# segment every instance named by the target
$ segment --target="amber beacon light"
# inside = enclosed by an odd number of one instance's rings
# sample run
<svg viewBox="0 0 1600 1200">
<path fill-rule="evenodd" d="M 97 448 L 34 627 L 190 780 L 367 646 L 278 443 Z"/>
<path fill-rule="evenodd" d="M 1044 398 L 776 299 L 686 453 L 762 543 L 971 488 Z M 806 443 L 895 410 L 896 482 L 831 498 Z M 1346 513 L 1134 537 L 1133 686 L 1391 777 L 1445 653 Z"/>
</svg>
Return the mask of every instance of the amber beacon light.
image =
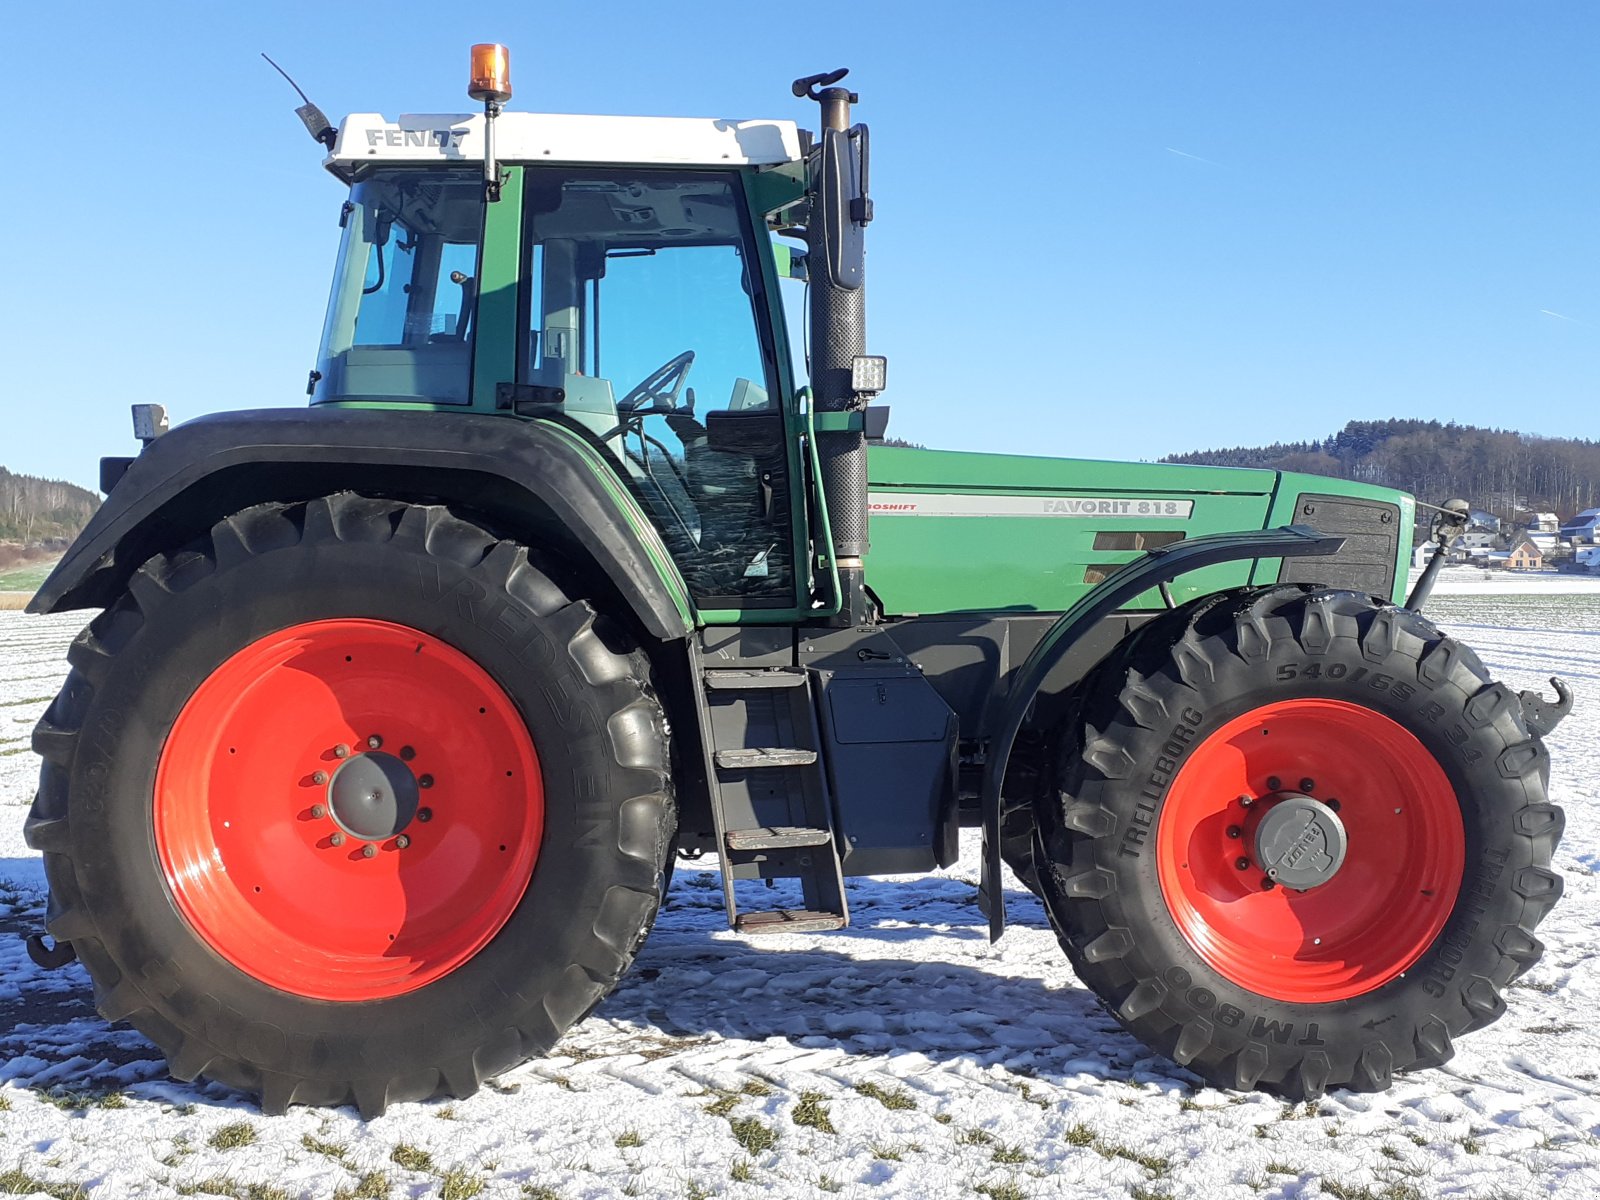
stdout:
<svg viewBox="0 0 1600 1200">
<path fill-rule="evenodd" d="M 509 50 L 501 44 L 473 44 L 471 51 L 470 81 L 467 95 L 473 100 L 499 104 L 508 101 L 512 96 L 509 65 Z"/>
</svg>

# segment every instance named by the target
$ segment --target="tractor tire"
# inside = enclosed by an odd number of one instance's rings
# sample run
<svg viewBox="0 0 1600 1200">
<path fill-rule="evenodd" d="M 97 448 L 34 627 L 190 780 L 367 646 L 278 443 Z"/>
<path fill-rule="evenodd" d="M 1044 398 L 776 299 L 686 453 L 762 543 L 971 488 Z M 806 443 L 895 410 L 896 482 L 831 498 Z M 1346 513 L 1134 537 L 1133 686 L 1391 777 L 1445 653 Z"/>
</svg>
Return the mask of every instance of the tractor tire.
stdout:
<svg viewBox="0 0 1600 1200">
<path fill-rule="evenodd" d="M 175 1078 L 207 1077 L 259 1095 L 264 1110 L 354 1102 L 366 1118 L 397 1101 L 472 1094 L 484 1080 L 550 1048 L 614 988 L 655 919 L 676 819 L 665 717 L 650 685 L 649 663 L 623 627 L 574 594 L 559 566 L 442 508 L 344 494 L 299 503 L 259 505 L 226 518 L 193 546 L 150 559 L 69 649 L 70 675 L 33 736 L 44 765 L 26 836 L 43 855 L 51 893 L 47 930 L 74 948 L 93 979 L 100 1014 L 133 1025 L 164 1051 Z"/>
<path fill-rule="evenodd" d="M 1533 930 L 1562 893 L 1550 860 L 1563 828 L 1563 812 L 1547 801 L 1548 756 L 1507 687 L 1490 681 L 1477 656 L 1418 615 L 1351 592 L 1277 586 L 1209 598 L 1143 626 L 1085 680 L 1081 718 L 1064 736 L 1054 794 L 1039 807 L 1036 856 L 1051 922 L 1080 976 L 1132 1034 L 1215 1085 L 1312 1099 L 1331 1087 L 1379 1092 L 1397 1071 L 1440 1065 L 1453 1055 L 1452 1039 L 1502 1015 L 1504 988 L 1543 953 Z"/>
</svg>

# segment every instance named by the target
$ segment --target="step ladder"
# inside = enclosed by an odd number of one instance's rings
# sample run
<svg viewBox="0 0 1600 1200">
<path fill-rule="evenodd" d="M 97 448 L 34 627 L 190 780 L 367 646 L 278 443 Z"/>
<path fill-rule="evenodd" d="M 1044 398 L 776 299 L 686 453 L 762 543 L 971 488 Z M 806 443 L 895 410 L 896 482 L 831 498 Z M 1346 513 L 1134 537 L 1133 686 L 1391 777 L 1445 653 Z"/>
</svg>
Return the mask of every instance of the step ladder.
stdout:
<svg viewBox="0 0 1600 1200">
<path fill-rule="evenodd" d="M 844 881 L 835 840 L 826 775 L 819 755 L 820 739 L 809 671 L 791 667 L 707 667 L 697 653 L 695 663 L 700 679 L 697 698 L 713 820 L 721 862 L 724 899 L 731 927 L 745 933 L 814 932 L 840 928 L 849 923 Z M 801 880 L 804 908 L 739 912 L 734 881 L 787 879 Z"/>
</svg>

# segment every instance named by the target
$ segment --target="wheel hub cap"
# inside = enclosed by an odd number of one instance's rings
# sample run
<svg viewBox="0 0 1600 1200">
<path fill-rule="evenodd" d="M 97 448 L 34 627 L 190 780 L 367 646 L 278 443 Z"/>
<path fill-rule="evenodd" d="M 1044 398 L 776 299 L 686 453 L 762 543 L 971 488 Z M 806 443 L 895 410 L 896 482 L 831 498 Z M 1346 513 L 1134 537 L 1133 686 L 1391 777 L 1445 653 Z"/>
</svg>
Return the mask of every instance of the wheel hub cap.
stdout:
<svg viewBox="0 0 1600 1200">
<path fill-rule="evenodd" d="M 420 805 L 420 788 L 416 777 L 399 757 L 378 751 L 346 759 L 334 774 L 328 788 L 328 808 L 335 822 L 349 835 L 368 841 L 380 841 L 397 835 L 410 824 Z"/>
<path fill-rule="evenodd" d="M 1345 828 L 1337 813 L 1327 805 L 1311 796 L 1291 793 L 1281 795 L 1263 814 L 1255 830 L 1254 845 L 1256 862 L 1265 869 L 1267 876 L 1283 886 L 1304 890 L 1326 883 L 1333 878 L 1343 864 L 1348 844 Z"/>
<path fill-rule="evenodd" d="M 1460 802 L 1440 763 L 1416 735 L 1386 715 L 1362 704 L 1322 697 L 1301 697 L 1256 706 L 1222 723 L 1191 749 L 1162 802 L 1154 839 L 1161 896 L 1179 933 L 1205 962 L 1225 978 L 1257 994 L 1299 1004 L 1338 1001 L 1371 992 L 1405 973 L 1442 932 L 1460 888 L 1466 851 Z"/>
<path fill-rule="evenodd" d="M 368 617 L 308 621 L 263 636 L 236 651 L 199 684 L 174 721 L 157 765 L 152 828 L 162 871 L 177 907 L 193 931 L 231 965 L 269 987 L 320 1000 L 363 1002 L 401 995 L 449 975 L 492 942 L 523 901 L 542 842 L 545 806 L 540 761 L 527 724 L 511 697 L 484 668 L 458 649 L 421 630 Z"/>
</svg>

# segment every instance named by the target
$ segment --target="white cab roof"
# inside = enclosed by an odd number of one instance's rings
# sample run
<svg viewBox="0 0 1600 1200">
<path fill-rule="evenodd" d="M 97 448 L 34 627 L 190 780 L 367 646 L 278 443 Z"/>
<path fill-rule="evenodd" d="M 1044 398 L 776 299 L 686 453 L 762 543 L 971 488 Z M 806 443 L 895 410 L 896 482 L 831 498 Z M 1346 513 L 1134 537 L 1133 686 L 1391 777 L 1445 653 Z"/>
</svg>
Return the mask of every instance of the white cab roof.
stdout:
<svg viewBox="0 0 1600 1200">
<path fill-rule="evenodd" d="M 778 165 L 800 159 L 798 128 L 792 121 L 569 115 L 505 112 L 495 121 L 495 155 L 499 162 L 717 166 Z M 378 114 L 350 114 L 340 127 L 335 148 L 324 161 L 329 170 L 345 179 L 362 163 L 412 163 L 481 162 L 484 154 L 483 114 L 413 114 L 390 121 Z"/>
</svg>

